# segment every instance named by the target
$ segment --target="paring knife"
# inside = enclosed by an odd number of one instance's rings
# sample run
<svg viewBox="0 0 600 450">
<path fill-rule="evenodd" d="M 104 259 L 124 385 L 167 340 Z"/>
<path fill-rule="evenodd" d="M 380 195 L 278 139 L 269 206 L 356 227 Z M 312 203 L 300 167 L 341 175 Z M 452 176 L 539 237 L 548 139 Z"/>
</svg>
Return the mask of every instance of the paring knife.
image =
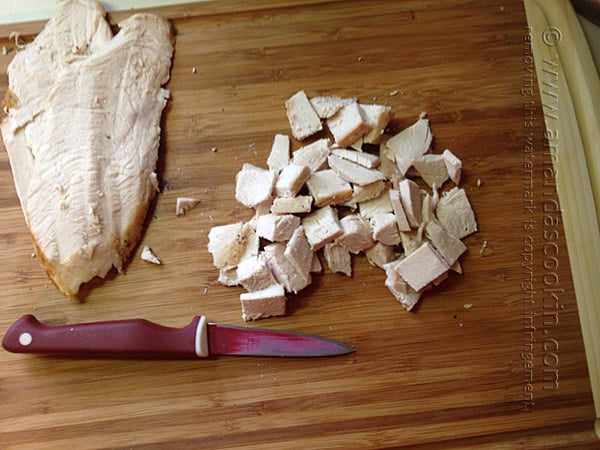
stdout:
<svg viewBox="0 0 600 450">
<path fill-rule="evenodd" d="M 196 316 L 189 325 L 182 328 L 167 327 L 142 319 L 121 320 L 54 326 L 44 325 L 32 315 L 25 315 L 16 321 L 9 329 L 3 339 L 2 345 L 7 351 L 19 353 L 56 354 L 81 357 L 152 358 L 184 359 L 193 358 L 203 358 L 214 355 L 264 356 L 285 357 L 313 357 L 343 355 L 356 350 L 341 342 L 322 337 L 299 333 L 259 328 L 242 327 L 211 323 L 203 316 Z"/>
</svg>

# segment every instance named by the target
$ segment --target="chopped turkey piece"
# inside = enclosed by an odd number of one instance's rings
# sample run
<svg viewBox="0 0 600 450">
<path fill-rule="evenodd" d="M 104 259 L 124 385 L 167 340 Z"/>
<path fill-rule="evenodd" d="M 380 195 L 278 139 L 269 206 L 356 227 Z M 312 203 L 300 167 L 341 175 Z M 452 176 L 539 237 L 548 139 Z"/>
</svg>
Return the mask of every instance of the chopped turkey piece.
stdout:
<svg viewBox="0 0 600 450">
<path fill-rule="evenodd" d="M 467 249 L 466 245 L 459 239 L 446 230 L 438 221 L 432 220 L 426 224 L 424 229 L 425 235 L 438 253 L 444 260 L 448 266 L 452 266 Z"/>
<path fill-rule="evenodd" d="M 210 229 L 208 237 L 208 251 L 213 255 L 213 264 L 218 268 L 222 268 L 228 266 L 235 266 L 245 257 L 258 254 L 259 239 L 250 223 L 240 223 L 217 226 Z"/>
<path fill-rule="evenodd" d="M 375 169 L 371 169 L 364 167 L 361 165 L 332 154 L 328 158 L 329 167 L 335 171 L 341 178 L 356 185 L 362 186 L 374 183 L 378 181 L 385 180 L 385 176 L 379 171 Z"/>
<path fill-rule="evenodd" d="M 360 139 L 361 143 L 374 144 L 379 144 L 382 138 L 385 129 L 394 116 L 394 112 L 390 106 L 373 104 L 369 104 L 365 105 L 360 105 L 366 120 L 371 129 L 367 134 Z"/>
<path fill-rule="evenodd" d="M 379 196 L 373 199 L 359 203 L 359 209 L 360 213 L 365 219 L 369 219 L 378 213 L 386 213 L 393 212 L 393 208 L 390 199 L 387 186 L 386 187 Z"/>
<path fill-rule="evenodd" d="M 404 174 L 401 173 L 398 167 L 395 162 L 395 158 L 392 151 L 387 148 L 386 144 L 383 141 L 380 145 L 380 153 L 379 151 L 380 164 L 378 168 L 384 175 L 387 179 L 391 181 L 394 188 L 397 188 L 398 182 L 405 178 Z"/>
<path fill-rule="evenodd" d="M 404 211 L 412 228 L 417 228 L 422 220 L 422 202 L 421 191 L 418 185 L 414 181 L 407 179 L 400 181 L 399 186 L 400 197 Z"/>
<path fill-rule="evenodd" d="M 219 273 L 218 282 L 223 285 L 228 286 L 236 286 L 240 284 L 237 277 L 237 266 L 226 266 L 219 269 Z"/>
<path fill-rule="evenodd" d="M 277 283 L 267 263 L 266 258 L 263 253 L 259 253 L 258 255 L 249 257 L 242 260 L 237 267 L 237 282 L 243 286 L 247 291 L 252 292 L 262 290 Z"/>
<path fill-rule="evenodd" d="M 380 242 L 376 242 L 374 245 L 365 251 L 366 256 L 369 263 L 375 267 L 384 268 L 385 265 L 396 258 L 394 247 L 384 244 Z"/>
<path fill-rule="evenodd" d="M 313 273 L 320 273 L 324 270 L 320 261 L 317 253 L 313 253 L 313 256 L 311 264 L 310 272 Z"/>
<path fill-rule="evenodd" d="M 407 293 L 400 293 L 397 295 L 395 295 L 396 298 L 400 303 L 407 311 L 411 311 L 414 307 L 419 301 L 421 297 L 421 292 L 416 292 L 410 287 Z"/>
<path fill-rule="evenodd" d="M 413 230 L 406 232 L 400 232 L 402 246 L 406 255 L 412 253 L 418 249 L 423 243 L 423 234 L 424 226 L 420 226 L 417 230 Z"/>
<path fill-rule="evenodd" d="M 276 214 L 285 214 L 306 213 L 310 213 L 313 200 L 312 196 L 308 195 L 306 196 L 300 196 L 284 198 L 276 198 L 274 199 L 270 209 L 271 213 Z"/>
<path fill-rule="evenodd" d="M 341 178 L 333 169 L 327 169 L 315 172 L 307 181 L 306 184 L 310 193 L 314 199 L 314 202 L 317 207 L 333 204 L 343 204 L 351 198 L 353 192 L 350 183 Z"/>
<path fill-rule="evenodd" d="M 357 102 L 357 98 L 344 98 L 337 96 L 318 96 L 310 99 L 310 103 L 317 114 L 321 119 L 328 119 L 334 115 L 345 106 Z"/>
<path fill-rule="evenodd" d="M 370 169 L 377 168 L 380 164 L 380 160 L 379 156 L 369 153 L 360 151 L 345 149 L 332 149 L 331 154 Z"/>
<path fill-rule="evenodd" d="M 400 244 L 401 240 L 395 216 L 393 213 L 377 213 L 372 216 L 370 220 L 374 240 L 381 242 L 387 245 L 396 245 Z"/>
<path fill-rule="evenodd" d="M 269 155 L 267 159 L 267 164 L 270 169 L 276 171 L 282 170 L 286 166 L 289 164 L 290 156 L 290 141 L 289 136 L 281 134 L 276 134 L 274 138 L 271 150 Z"/>
<path fill-rule="evenodd" d="M 405 281 L 399 273 L 397 269 L 398 265 L 402 260 L 402 258 L 398 258 L 383 265 L 386 275 L 386 279 L 385 284 L 394 294 L 396 296 L 401 293 L 406 294 L 410 288 L 409 284 Z"/>
<path fill-rule="evenodd" d="M 444 272 L 437 278 L 432 282 L 430 287 L 434 287 L 438 286 L 449 277 L 448 272 Z"/>
<path fill-rule="evenodd" d="M 141 253 L 141 259 L 147 262 L 158 265 L 161 265 L 162 263 L 149 246 L 144 246 Z"/>
<path fill-rule="evenodd" d="M 386 183 L 383 179 L 378 181 L 364 186 L 355 185 L 354 184 L 352 198 L 344 205 L 356 210 L 358 203 L 364 202 L 378 198 L 386 188 Z"/>
<path fill-rule="evenodd" d="M 275 184 L 275 193 L 280 197 L 294 197 L 299 192 L 311 175 L 310 167 L 293 164 L 289 164 L 283 168 L 280 173 Z"/>
<path fill-rule="evenodd" d="M 340 110 L 332 117 L 327 120 L 327 124 L 331 133 L 334 137 L 336 143 L 341 147 L 346 147 L 353 143 L 371 130 L 371 126 L 367 122 L 360 106 L 356 103 L 351 103 Z"/>
<path fill-rule="evenodd" d="M 436 214 L 441 224 L 451 233 L 458 238 L 461 239 L 477 231 L 477 224 L 473 210 L 467 197 L 466 192 L 461 188 L 455 187 L 444 193 L 439 200 L 436 211 Z"/>
<path fill-rule="evenodd" d="M 189 197 L 178 197 L 176 201 L 176 216 L 184 216 L 187 212 L 197 206 L 200 202 L 200 200 L 195 198 Z"/>
<path fill-rule="evenodd" d="M 340 224 L 336 210 L 329 206 L 325 206 L 316 210 L 304 218 L 302 222 L 305 234 L 313 250 L 315 251 L 323 247 L 327 243 L 332 241 L 344 232 Z"/>
<path fill-rule="evenodd" d="M 429 243 L 425 242 L 415 251 L 403 258 L 397 265 L 396 269 L 399 274 L 415 291 L 419 292 L 449 269 L 448 265 L 445 262 L 437 253 Z"/>
<path fill-rule="evenodd" d="M 449 269 L 459 274 L 462 274 L 463 272 L 462 267 L 459 260 L 457 260 Z"/>
<path fill-rule="evenodd" d="M 285 106 L 287 115 L 291 128 L 292 133 L 295 138 L 299 140 L 303 140 L 321 130 L 322 130 L 322 124 L 320 119 L 311 104 L 305 92 L 299 91 L 286 101 Z"/>
<path fill-rule="evenodd" d="M 158 156 L 161 115 L 170 93 L 161 86 L 168 82 L 173 50 L 171 28 L 165 20 L 150 14 L 134 14 L 119 24 L 120 30 L 114 37 L 100 2 L 88 0 L 62 2 L 58 14 L 49 20 L 33 42 L 25 45 L 14 56 L 7 69 L 8 81 L 6 104 L 8 117 L 0 125 L 20 202 L 39 260 L 58 289 L 67 296 L 76 296 L 81 285 L 95 277 L 105 277 L 113 266 L 120 272 L 140 240 L 149 204 L 157 190 L 156 164 Z"/>
<path fill-rule="evenodd" d="M 255 208 L 255 219 L 263 215 L 271 213 L 272 199 L 273 198 L 269 198 L 269 199 L 263 202 L 258 204 Z"/>
<path fill-rule="evenodd" d="M 432 193 L 426 193 L 422 198 L 422 222 L 427 223 L 433 220 L 437 220 L 435 213 L 439 199 L 439 193 L 435 186 L 432 187 Z"/>
<path fill-rule="evenodd" d="M 349 252 L 356 254 L 369 248 L 374 245 L 373 236 L 370 226 L 359 214 L 350 214 L 340 219 L 340 224 L 343 230 L 343 234 L 336 238 L 336 242 L 344 246 Z"/>
<path fill-rule="evenodd" d="M 313 261 L 314 253 L 307 239 L 302 226 L 298 226 L 287 243 L 284 253 L 284 256 L 290 261 L 303 277 L 308 278 L 311 271 Z"/>
<path fill-rule="evenodd" d="M 336 143 L 327 138 L 321 138 L 291 153 L 288 136 L 277 135 L 267 162 L 271 172 L 249 165 L 247 186 L 257 183 L 254 175 L 269 173 L 267 195 L 246 202 L 256 209 L 255 217 L 246 226 L 254 226 L 254 245 L 236 251 L 231 259 L 227 248 L 213 254 L 213 260 L 221 262 L 219 281 L 232 285 L 241 284 L 257 298 L 266 302 L 279 295 L 280 314 L 285 314 L 285 293 L 302 290 L 312 281 L 312 274 L 323 270 L 318 252 L 321 248 L 330 271 L 352 275 L 352 255 L 364 252 L 370 264 L 385 270 L 387 288 L 406 310 L 412 310 L 425 290 L 435 287 L 448 277 L 449 270 L 461 272 L 459 257 L 468 249 L 452 231 L 453 226 L 475 231 L 474 215 L 463 190 L 453 189 L 440 198 L 439 187 L 450 178 L 458 185 L 462 162 L 447 149 L 442 155 L 429 153 L 432 135 L 424 112 L 412 126 L 389 138 L 384 131 L 395 114 L 385 105 L 359 105 L 356 100 L 337 97 L 317 97 L 309 101 L 312 112 L 327 122 Z M 286 107 L 292 124 L 291 112 L 296 107 L 306 112 L 306 95 L 301 90 L 287 102 Z M 237 247 L 231 236 L 220 243 L 221 233 L 210 233 L 209 247 Z M 270 316 L 262 310 L 243 313 L 246 320 Z M 412 177 L 421 178 L 431 189 L 421 189 Z M 452 218 L 457 205 L 461 218 Z M 333 205 L 341 205 L 341 219 Z M 379 154 L 368 153 L 379 144 Z M 259 242 L 265 246 L 259 254 Z M 273 241 L 268 244 L 258 238 Z"/>
<path fill-rule="evenodd" d="M 416 291 L 410 287 L 398 272 L 397 267 L 400 260 L 396 260 L 391 262 L 384 267 L 386 275 L 385 285 L 393 295 L 407 311 L 412 310 L 419 301 L 421 297 L 421 293 Z"/>
<path fill-rule="evenodd" d="M 393 210 L 399 231 L 410 231 L 411 229 L 410 224 L 407 217 L 402 204 L 399 191 L 394 189 L 390 189 L 389 192 L 390 200 Z"/>
<path fill-rule="evenodd" d="M 291 292 L 296 293 L 309 285 L 312 280 L 310 273 L 301 273 L 296 267 L 296 265 L 285 256 L 286 245 L 282 243 L 272 243 L 264 247 L 264 252 L 270 269 L 279 284 L 283 286 L 287 292 Z"/>
<path fill-rule="evenodd" d="M 240 294 L 240 301 L 242 309 L 242 317 L 244 321 L 251 321 L 271 317 L 285 315 L 286 309 L 286 298 L 284 289 L 281 285 L 275 284 L 262 290 Z"/>
<path fill-rule="evenodd" d="M 256 224 L 256 232 L 259 237 L 264 238 L 272 242 L 277 242 L 286 241 L 290 239 L 296 228 L 300 226 L 301 221 L 300 217 L 290 214 L 279 215 L 269 213 L 257 217 Z"/>
<path fill-rule="evenodd" d="M 429 120 L 425 118 L 425 114 L 423 112 L 418 120 L 414 124 L 387 140 L 385 145 L 389 152 L 388 154 L 392 157 L 402 175 L 405 175 L 408 170 L 412 165 L 414 160 L 425 154 L 429 149 L 432 139 L 432 135 L 429 126 Z"/>
<path fill-rule="evenodd" d="M 293 152 L 291 163 L 298 165 L 310 167 L 311 172 L 315 172 L 327 166 L 327 158 L 330 153 L 330 140 L 324 137 Z"/>
<path fill-rule="evenodd" d="M 235 199 L 245 206 L 252 208 L 256 207 L 260 204 L 270 201 L 272 194 L 276 176 L 276 172 L 258 167 L 248 163 L 244 163 L 241 171 L 236 174 L 236 180 Z"/>
<path fill-rule="evenodd" d="M 462 161 L 456 156 L 447 148 L 442 154 L 444 158 L 446 165 L 447 170 L 450 178 L 454 183 L 458 185 L 460 181 L 462 168 Z"/>
<path fill-rule="evenodd" d="M 336 242 L 328 242 L 323 249 L 323 254 L 330 270 L 335 273 L 341 272 L 348 276 L 352 276 L 351 259 L 350 251 L 342 245 Z"/>
<path fill-rule="evenodd" d="M 417 171 L 420 177 L 431 187 L 435 186 L 440 187 L 448 180 L 449 176 L 447 166 L 446 159 L 443 155 L 433 154 L 427 154 L 413 160 L 413 166 Z"/>
<path fill-rule="evenodd" d="M 408 284 L 399 273 L 397 269 L 399 264 L 402 260 L 400 258 L 385 265 L 384 267 L 386 274 L 386 278 L 385 285 L 400 303 L 407 311 L 411 311 L 418 302 L 421 296 L 421 292 L 417 292 L 413 289 Z"/>
</svg>

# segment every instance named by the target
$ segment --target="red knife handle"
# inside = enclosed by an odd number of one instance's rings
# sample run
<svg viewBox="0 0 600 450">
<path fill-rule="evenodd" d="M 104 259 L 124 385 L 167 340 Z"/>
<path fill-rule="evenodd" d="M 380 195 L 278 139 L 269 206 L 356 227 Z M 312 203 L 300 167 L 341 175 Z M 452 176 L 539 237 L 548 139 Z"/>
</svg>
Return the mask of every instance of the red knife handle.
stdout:
<svg viewBox="0 0 600 450">
<path fill-rule="evenodd" d="M 32 315 L 25 315 L 14 323 L 3 338 L 2 345 L 8 351 L 18 353 L 62 354 L 77 356 L 87 356 L 157 358 L 188 358 L 208 356 L 207 325 L 205 316 L 196 316 L 190 324 L 182 328 L 170 328 L 142 319 L 123 320 L 52 326 L 44 325 Z"/>
</svg>

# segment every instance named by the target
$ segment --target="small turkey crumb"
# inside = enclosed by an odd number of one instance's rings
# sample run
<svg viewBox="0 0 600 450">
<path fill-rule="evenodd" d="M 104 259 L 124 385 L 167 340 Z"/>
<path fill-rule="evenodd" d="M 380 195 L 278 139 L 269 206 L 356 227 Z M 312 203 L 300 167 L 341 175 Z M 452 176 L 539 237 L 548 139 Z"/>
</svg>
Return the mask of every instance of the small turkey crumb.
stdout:
<svg viewBox="0 0 600 450">
<path fill-rule="evenodd" d="M 195 207 L 199 204 L 200 200 L 192 197 L 178 197 L 176 203 L 176 215 L 181 216 L 185 215 L 188 211 Z"/>
<path fill-rule="evenodd" d="M 25 48 L 25 45 L 21 38 L 21 36 L 20 32 L 15 31 L 11 31 L 9 34 L 8 38 L 10 39 L 14 39 L 15 47 L 19 50 Z"/>
<path fill-rule="evenodd" d="M 480 252 L 479 252 L 481 256 L 485 256 L 487 247 L 488 247 L 488 241 L 486 240 L 484 240 L 480 249 Z"/>
<path fill-rule="evenodd" d="M 162 263 L 149 246 L 144 246 L 142 250 L 141 257 L 141 259 L 147 262 L 158 265 L 161 265 Z"/>
</svg>

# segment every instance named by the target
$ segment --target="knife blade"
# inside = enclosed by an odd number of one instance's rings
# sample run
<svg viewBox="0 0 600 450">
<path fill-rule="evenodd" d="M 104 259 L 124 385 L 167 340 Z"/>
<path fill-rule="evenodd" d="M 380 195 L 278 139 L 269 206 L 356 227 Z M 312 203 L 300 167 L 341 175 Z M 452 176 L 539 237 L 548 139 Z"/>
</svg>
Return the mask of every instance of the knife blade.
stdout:
<svg viewBox="0 0 600 450">
<path fill-rule="evenodd" d="M 84 357 L 116 357 L 184 359 L 222 355 L 243 356 L 306 357 L 335 356 L 354 352 L 355 349 L 341 342 L 323 337 L 294 332 L 260 328 L 234 326 L 208 322 L 205 316 L 195 316 L 190 324 L 182 328 L 167 327 L 144 319 L 131 319 L 52 326 L 40 322 L 35 316 L 28 314 L 17 320 L 9 329 L 3 338 L 2 345 L 7 351 L 15 353 L 56 354 Z"/>
</svg>

